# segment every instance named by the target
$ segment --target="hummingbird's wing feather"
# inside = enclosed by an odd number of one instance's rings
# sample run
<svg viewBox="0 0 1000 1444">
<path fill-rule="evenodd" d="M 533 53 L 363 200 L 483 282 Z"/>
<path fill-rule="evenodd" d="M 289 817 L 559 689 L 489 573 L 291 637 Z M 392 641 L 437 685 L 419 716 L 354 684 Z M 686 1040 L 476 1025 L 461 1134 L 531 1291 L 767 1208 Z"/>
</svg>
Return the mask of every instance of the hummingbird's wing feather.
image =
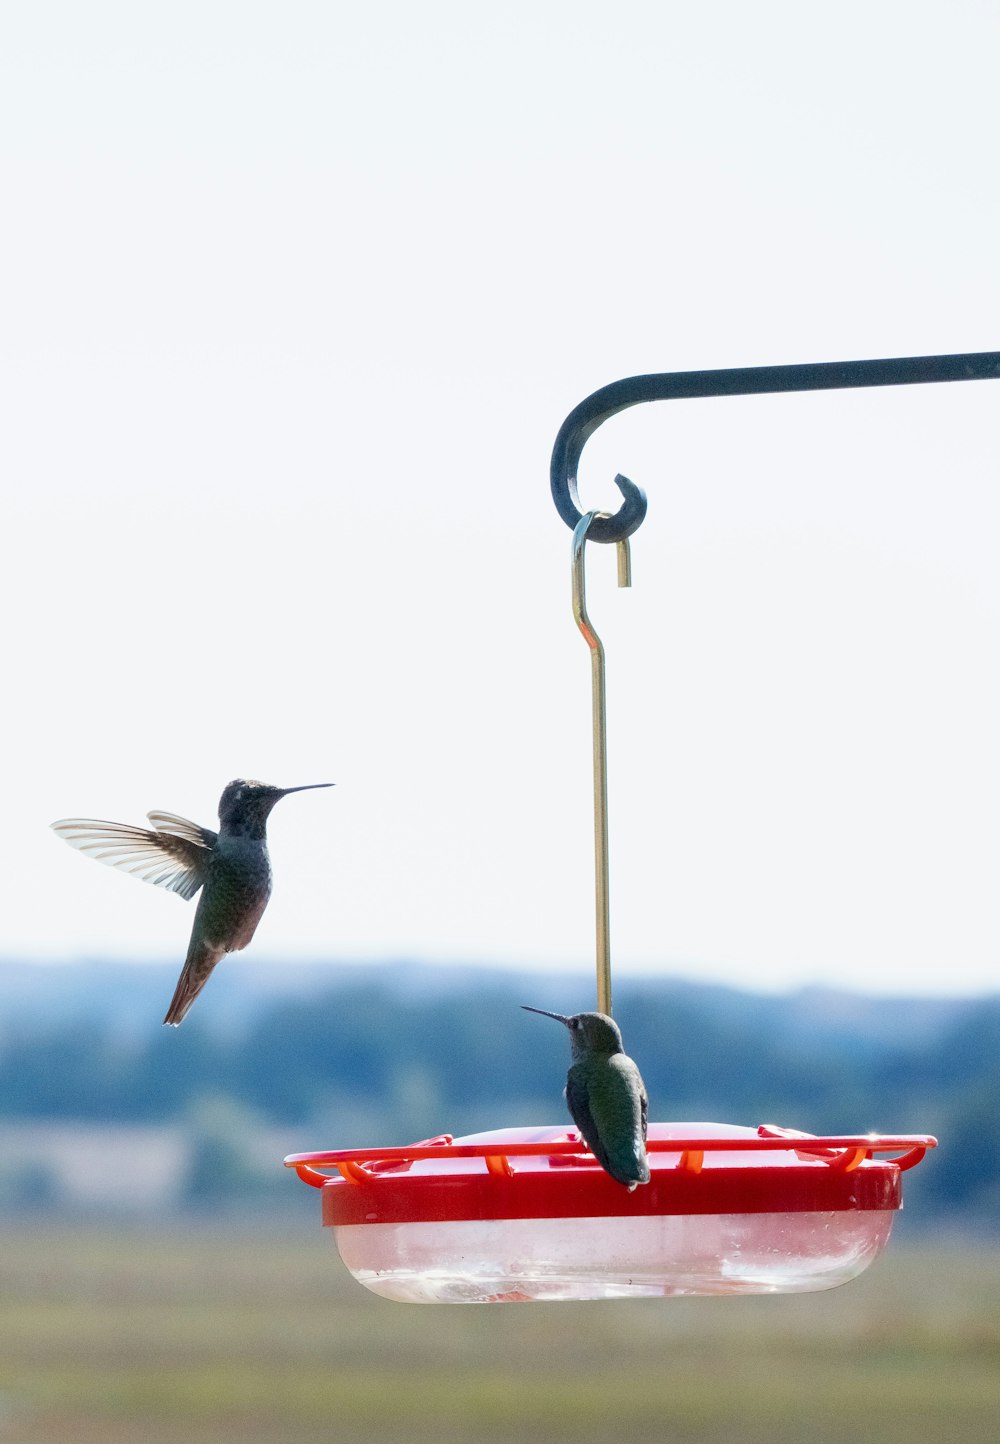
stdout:
<svg viewBox="0 0 1000 1444">
<path fill-rule="evenodd" d="M 571 1115 L 597 1161 L 611 1177 L 631 1190 L 641 1183 L 649 1182 L 649 1170 L 645 1152 L 646 1093 L 636 1065 L 624 1055 L 618 1054 L 608 1059 L 606 1071 L 597 1079 L 572 1065 L 567 1078 L 566 1098 Z"/>
<path fill-rule="evenodd" d="M 163 811 L 152 811 L 147 814 L 148 819 L 159 833 L 167 833 L 190 842 L 200 848 L 213 848 L 218 840 L 218 835 L 215 831 L 208 829 L 175 814 Z"/>
<path fill-rule="evenodd" d="M 604 1090 L 594 1108 L 597 1125 L 603 1137 L 609 1140 L 609 1149 L 614 1161 L 612 1173 L 618 1180 L 632 1187 L 649 1181 L 650 1174 L 645 1148 L 647 1134 L 648 1096 L 637 1066 L 631 1058 L 619 1052 L 608 1060 L 609 1083 L 613 1079 L 613 1085 Z"/>
<path fill-rule="evenodd" d="M 155 832 L 128 825 L 93 819 L 62 819 L 52 824 L 53 830 L 69 844 L 93 858 L 188 899 L 194 896 L 205 880 L 211 852 L 208 847 L 189 838 L 166 832 Z"/>
<path fill-rule="evenodd" d="M 613 1175 L 613 1166 L 607 1152 L 602 1143 L 591 1109 L 586 1084 L 583 1078 L 577 1075 L 576 1067 L 571 1067 L 568 1074 L 565 1093 L 568 1109 L 582 1137 L 602 1168 Z"/>
</svg>

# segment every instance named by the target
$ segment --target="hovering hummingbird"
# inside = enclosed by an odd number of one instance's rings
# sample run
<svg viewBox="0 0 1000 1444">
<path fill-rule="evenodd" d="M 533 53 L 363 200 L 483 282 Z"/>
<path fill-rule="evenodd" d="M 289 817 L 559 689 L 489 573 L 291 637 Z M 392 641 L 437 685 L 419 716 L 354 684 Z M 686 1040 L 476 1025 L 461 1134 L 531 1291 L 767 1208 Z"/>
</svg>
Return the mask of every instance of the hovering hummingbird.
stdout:
<svg viewBox="0 0 1000 1444">
<path fill-rule="evenodd" d="M 645 1149 L 648 1105 L 647 1093 L 636 1063 L 624 1053 L 620 1030 L 612 1018 L 598 1012 L 585 1012 L 569 1016 L 523 1005 L 526 1009 L 560 1021 L 569 1029 L 572 1055 L 565 1092 L 567 1106 L 581 1135 L 603 1169 L 631 1192 L 640 1183 L 649 1183 L 650 1173 Z"/>
<path fill-rule="evenodd" d="M 157 811 L 146 814 L 154 830 L 94 819 L 62 819 L 50 825 L 70 845 L 100 861 L 189 899 L 202 887 L 186 959 L 164 1023 L 176 1026 L 182 1021 L 219 960 L 226 954 L 248 946 L 270 898 L 272 879 L 266 840 L 266 822 L 275 803 L 290 793 L 335 784 L 319 784 L 282 789 L 255 780 L 237 779 L 227 784 L 219 803 L 220 829 L 218 833 L 171 813 Z"/>
</svg>

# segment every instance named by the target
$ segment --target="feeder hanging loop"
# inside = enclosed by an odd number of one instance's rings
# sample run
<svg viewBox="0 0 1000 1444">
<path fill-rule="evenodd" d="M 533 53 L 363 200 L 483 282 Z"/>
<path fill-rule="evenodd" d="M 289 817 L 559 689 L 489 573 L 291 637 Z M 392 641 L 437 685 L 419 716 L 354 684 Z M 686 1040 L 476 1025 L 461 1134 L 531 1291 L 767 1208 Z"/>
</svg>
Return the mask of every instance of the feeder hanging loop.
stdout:
<svg viewBox="0 0 1000 1444">
<path fill-rule="evenodd" d="M 602 424 L 621 411 L 638 404 L 661 400 L 992 379 L 1000 379 L 1000 351 L 950 355 L 877 359 L 651 374 L 628 377 L 605 386 L 580 402 L 563 422 L 554 445 L 550 470 L 551 491 L 557 511 L 571 529 L 575 529 L 585 514 L 580 504 L 577 481 L 580 458 L 587 440 Z M 619 473 L 614 482 L 625 499 L 617 514 L 597 514 L 588 532 L 588 540 L 605 543 L 622 541 L 640 527 L 647 511 L 646 495 L 635 483 Z"/>
</svg>

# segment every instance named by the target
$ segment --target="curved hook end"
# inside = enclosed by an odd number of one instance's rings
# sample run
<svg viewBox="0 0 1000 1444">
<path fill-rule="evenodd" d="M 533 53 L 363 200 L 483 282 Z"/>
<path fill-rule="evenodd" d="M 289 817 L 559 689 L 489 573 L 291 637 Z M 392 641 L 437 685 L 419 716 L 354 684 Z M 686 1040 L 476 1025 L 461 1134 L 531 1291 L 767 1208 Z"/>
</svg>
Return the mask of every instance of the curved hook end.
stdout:
<svg viewBox="0 0 1000 1444">
<path fill-rule="evenodd" d="M 646 492 L 622 473 L 617 473 L 614 480 L 624 499 L 622 507 L 612 520 L 616 523 L 621 523 L 620 535 L 616 536 L 614 540 L 624 540 L 639 528 L 645 518 L 648 504 Z"/>
<path fill-rule="evenodd" d="M 637 530 L 645 518 L 648 504 L 645 492 L 627 477 L 620 473 L 615 476 L 614 481 L 623 498 L 623 505 L 613 514 L 599 513 L 594 516 L 587 532 L 587 540 L 605 543 L 617 543 L 625 540 Z M 583 518 L 584 513 L 580 512 L 577 521 Z"/>
<path fill-rule="evenodd" d="M 641 401 L 655 399 L 655 395 L 647 396 L 641 389 L 635 390 L 632 378 L 623 396 L 623 383 L 615 383 L 581 402 L 564 421 L 556 438 L 550 463 L 550 486 L 555 508 L 572 531 L 587 513 L 580 503 L 577 480 L 578 467 L 586 441 L 600 425 L 620 411 Z M 595 518 L 588 534 L 588 540 L 606 543 L 625 541 L 641 524 L 646 514 L 647 504 L 645 493 L 626 476 L 619 474 L 614 479 L 624 502 L 613 516 L 603 512 Z"/>
</svg>

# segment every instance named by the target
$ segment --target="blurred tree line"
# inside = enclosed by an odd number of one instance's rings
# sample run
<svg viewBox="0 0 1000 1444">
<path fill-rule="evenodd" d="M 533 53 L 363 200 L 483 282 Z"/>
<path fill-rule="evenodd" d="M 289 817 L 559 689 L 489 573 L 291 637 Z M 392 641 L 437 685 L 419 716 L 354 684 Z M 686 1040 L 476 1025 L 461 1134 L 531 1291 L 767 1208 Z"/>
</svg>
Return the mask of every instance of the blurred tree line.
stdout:
<svg viewBox="0 0 1000 1444">
<path fill-rule="evenodd" d="M 448 993 L 401 990 L 384 978 L 348 981 L 304 997 L 275 997 L 230 1033 L 213 1032 L 196 1010 L 180 1029 L 125 1030 L 97 1019 L 12 1018 L 0 1023 L 0 1121 L 55 1120 L 154 1125 L 199 1120 L 216 1153 L 226 1128 L 204 1125 L 214 1109 L 250 1128 L 288 1129 L 288 1150 L 403 1142 L 446 1131 L 457 1134 L 500 1126 L 568 1121 L 561 1094 L 569 1059 L 568 1038 L 559 1025 L 519 1009 L 524 998 L 511 981 Z M 1000 997 L 955 1004 L 935 1026 L 934 1003 L 919 1004 L 921 1026 L 892 1027 L 893 1004 L 837 996 L 833 1015 L 821 1002 L 808 1011 L 788 1000 L 659 981 L 619 985 L 614 1006 L 630 1054 L 641 1064 L 655 1119 L 778 1123 L 817 1132 L 935 1132 L 942 1146 L 907 1182 L 907 1201 L 931 1216 L 984 1227 L 1000 1226 L 1000 1125 L 997 1108 L 1000 1049 Z"/>
</svg>

